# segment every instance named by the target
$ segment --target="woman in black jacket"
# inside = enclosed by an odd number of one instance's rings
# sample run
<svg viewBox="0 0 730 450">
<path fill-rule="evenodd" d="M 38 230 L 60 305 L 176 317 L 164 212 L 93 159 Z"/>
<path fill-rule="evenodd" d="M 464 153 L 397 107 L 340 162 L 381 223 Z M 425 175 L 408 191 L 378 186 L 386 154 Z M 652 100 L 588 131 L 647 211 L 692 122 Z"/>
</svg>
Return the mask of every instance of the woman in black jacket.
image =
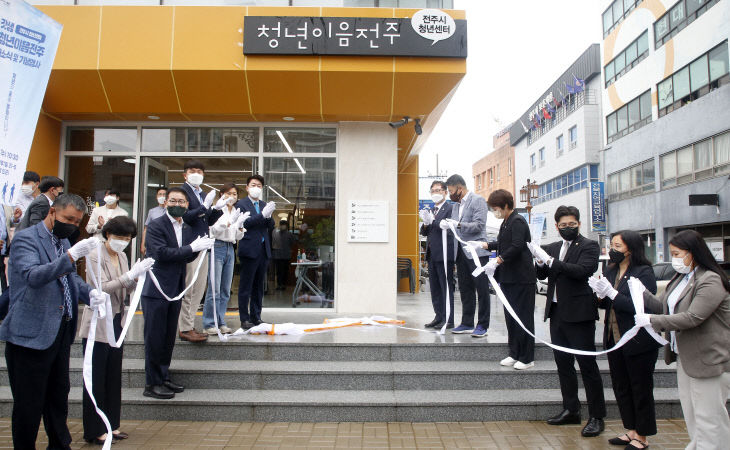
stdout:
<svg viewBox="0 0 730 450">
<path fill-rule="evenodd" d="M 613 445 L 625 445 L 625 449 L 642 449 L 648 447 L 647 437 L 657 433 L 653 392 L 653 374 L 660 344 L 650 336 L 645 329 L 641 329 L 638 334 L 623 346 L 607 355 L 609 364 L 613 389 L 624 427 L 629 431 L 625 434 L 608 440 Z M 642 237 L 638 232 L 625 230 L 613 234 L 611 238 L 610 263 L 602 279 L 590 283 L 599 298 L 599 307 L 606 310 L 603 340 L 605 348 L 611 348 L 635 324 L 634 315 L 636 314 L 631 297 L 628 281 L 630 277 L 636 277 L 651 293 L 656 293 L 656 281 L 651 264 L 646 258 Z"/>
</svg>

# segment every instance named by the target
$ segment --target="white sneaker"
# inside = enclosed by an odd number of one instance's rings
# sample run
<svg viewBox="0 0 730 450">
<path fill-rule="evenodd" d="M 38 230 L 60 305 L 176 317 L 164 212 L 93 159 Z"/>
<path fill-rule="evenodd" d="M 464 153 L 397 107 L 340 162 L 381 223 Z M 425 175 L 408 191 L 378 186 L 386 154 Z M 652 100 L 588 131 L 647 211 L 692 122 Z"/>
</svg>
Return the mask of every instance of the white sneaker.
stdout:
<svg viewBox="0 0 730 450">
<path fill-rule="evenodd" d="M 220 329 L 223 334 L 230 334 L 232 333 L 232 329 L 226 326 L 221 326 Z"/>
<path fill-rule="evenodd" d="M 525 370 L 534 367 L 534 361 L 529 363 L 523 363 L 519 361 L 516 361 L 513 366 L 515 370 Z"/>
<path fill-rule="evenodd" d="M 204 332 L 209 335 L 217 335 L 218 331 L 216 328 L 212 327 L 210 328 L 204 329 Z"/>
<path fill-rule="evenodd" d="M 508 357 L 500 361 L 500 365 L 502 366 L 509 367 L 514 366 L 514 365 L 517 361 L 511 357 L 508 356 Z"/>
</svg>

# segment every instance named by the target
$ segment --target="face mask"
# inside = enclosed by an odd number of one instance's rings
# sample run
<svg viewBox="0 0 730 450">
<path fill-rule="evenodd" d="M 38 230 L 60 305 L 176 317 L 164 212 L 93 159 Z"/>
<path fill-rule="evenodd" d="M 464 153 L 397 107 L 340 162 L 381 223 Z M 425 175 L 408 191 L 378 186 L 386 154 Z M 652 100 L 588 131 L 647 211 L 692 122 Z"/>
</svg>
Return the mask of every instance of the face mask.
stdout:
<svg viewBox="0 0 730 450">
<path fill-rule="evenodd" d="M 438 204 L 442 202 L 444 198 L 444 195 L 442 194 L 434 193 L 436 194 L 432 194 L 431 197 L 432 201 L 436 204 Z"/>
<path fill-rule="evenodd" d="M 122 253 L 128 245 L 129 241 L 114 239 L 110 239 L 109 241 L 109 245 L 114 252 L 118 253 Z"/>
<path fill-rule="evenodd" d="M 104 202 L 107 204 L 114 204 L 118 201 L 117 200 L 116 196 L 110 195 L 104 197 Z"/>
<path fill-rule="evenodd" d="M 495 218 L 499 219 L 503 219 L 503 211 L 499 209 L 495 209 L 494 208 L 493 213 L 495 217 Z"/>
<path fill-rule="evenodd" d="M 618 251 L 614 249 L 611 249 L 608 254 L 610 262 L 615 264 L 619 264 L 620 263 L 625 259 L 625 255 L 621 252 Z"/>
<path fill-rule="evenodd" d="M 187 180 L 191 185 L 195 186 L 199 186 L 201 185 L 205 177 L 201 174 L 197 173 L 191 173 L 187 175 Z"/>
<path fill-rule="evenodd" d="M 21 185 L 21 191 L 24 195 L 28 196 L 32 194 L 34 190 L 34 186 L 32 185 Z"/>
<path fill-rule="evenodd" d="M 52 233 L 59 239 L 66 239 L 78 230 L 77 226 L 72 224 L 61 222 L 55 219 Z"/>
<path fill-rule="evenodd" d="M 169 206 L 167 207 L 167 211 L 172 218 L 177 218 L 181 217 L 187 212 L 187 208 L 183 206 L 176 205 L 174 206 Z"/>
<path fill-rule="evenodd" d="M 251 198 L 258 199 L 261 197 L 262 192 L 262 188 L 258 187 L 250 187 L 249 189 L 248 187 L 248 192 Z"/>
<path fill-rule="evenodd" d="M 672 266 L 674 270 L 678 273 L 682 274 L 686 274 L 690 272 L 691 270 L 691 266 L 689 266 L 685 265 L 683 257 L 673 257 L 672 260 Z"/>
<path fill-rule="evenodd" d="M 157 197 L 158 204 L 160 205 L 164 205 L 166 201 L 166 197 L 164 196 L 159 196 L 161 197 Z"/>
<path fill-rule="evenodd" d="M 237 198 L 235 197 L 229 197 L 227 200 L 227 204 L 229 205 L 233 205 L 237 200 Z"/>
<path fill-rule="evenodd" d="M 453 194 L 450 194 L 450 200 L 454 202 L 460 202 L 460 201 L 462 198 L 462 194 L 458 191 Z"/>
<path fill-rule="evenodd" d="M 579 232 L 579 227 L 565 227 L 567 228 L 559 229 L 559 233 L 564 240 L 568 241 L 573 241 L 578 236 Z"/>
</svg>

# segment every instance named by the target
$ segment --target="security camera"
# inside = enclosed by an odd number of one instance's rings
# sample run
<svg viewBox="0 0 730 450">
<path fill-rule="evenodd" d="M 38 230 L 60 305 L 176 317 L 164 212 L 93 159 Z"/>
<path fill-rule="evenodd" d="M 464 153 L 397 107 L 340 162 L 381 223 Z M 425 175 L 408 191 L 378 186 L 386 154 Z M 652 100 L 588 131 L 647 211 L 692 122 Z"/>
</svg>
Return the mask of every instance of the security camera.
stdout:
<svg viewBox="0 0 730 450">
<path fill-rule="evenodd" d="M 389 122 L 389 124 L 392 128 L 396 129 L 401 127 L 407 124 L 410 120 L 409 116 L 404 116 L 403 119 L 395 122 Z"/>
<path fill-rule="evenodd" d="M 417 135 L 421 135 L 422 133 L 422 129 L 419 118 L 416 118 L 415 120 L 414 129 Z"/>
</svg>

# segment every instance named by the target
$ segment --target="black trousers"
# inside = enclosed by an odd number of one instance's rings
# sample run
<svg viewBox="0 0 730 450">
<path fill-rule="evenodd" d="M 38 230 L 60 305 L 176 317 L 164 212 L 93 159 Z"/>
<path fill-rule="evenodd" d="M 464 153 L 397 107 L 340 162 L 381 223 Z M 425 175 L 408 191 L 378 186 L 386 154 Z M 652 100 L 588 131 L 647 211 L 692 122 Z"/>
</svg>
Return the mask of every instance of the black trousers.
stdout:
<svg viewBox="0 0 730 450">
<path fill-rule="evenodd" d="M 262 243 L 262 248 L 258 257 L 254 258 L 250 258 L 240 257 L 240 276 L 238 296 L 239 310 L 239 314 L 241 323 L 254 320 L 260 320 L 266 274 L 269 262 L 265 252 L 264 243 Z"/>
<path fill-rule="evenodd" d="M 276 275 L 277 287 L 286 287 L 287 283 L 290 264 L 289 263 L 289 259 L 275 259 L 274 263 L 276 271 Z"/>
<path fill-rule="evenodd" d="M 120 423 L 122 388 L 122 370 L 123 348 L 115 348 L 104 342 L 95 342 L 92 357 L 92 369 L 93 393 L 98 406 L 106 415 L 113 430 L 119 429 Z M 82 403 L 83 409 L 83 436 L 85 440 L 92 440 L 106 433 L 106 427 L 96 411 L 86 390 L 84 382 Z M 113 319 L 115 335 L 117 339 L 121 333 L 121 313 L 117 313 Z M 88 339 L 82 339 L 82 350 L 85 351 Z"/>
<path fill-rule="evenodd" d="M 177 327 L 181 306 L 181 300 L 173 301 L 149 297 L 142 295 L 141 300 L 144 318 L 145 366 L 146 384 L 151 386 L 163 384 L 169 377 L 169 368 L 176 339 Z"/>
<path fill-rule="evenodd" d="M 463 249 L 459 248 L 456 262 L 460 293 L 462 305 L 462 317 L 461 324 L 470 327 L 474 327 L 474 318 L 476 307 L 477 297 L 478 295 L 478 310 L 477 325 L 481 325 L 484 329 L 488 329 L 490 320 L 490 305 L 489 282 L 486 274 L 482 273 L 477 277 L 473 277 L 472 273 L 476 266 L 473 261 L 465 256 Z M 489 256 L 482 256 L 479 261 L 483 267 L 489 260 Z"/>
<path fill-rule="evenodd" d="M 500 286 L 508 302 L 524 325 L 534 334 L 535 284 L 520 284 L 502 283 Z M 525 363 L 529 363 L 534 361 L 534 351 L 535 343 L 534 338 L 525 332 L 505 309 L 505 320 L 508 336 L 509 356 L 516 360 Z"/>
<path fill-rule="evenodd" d="M 656 435 L 657 431 L 655 409 L 653 393 L 653 375 L 658 355 L 658 348 L 635 355 L 628 355 L 623 352 L 623 347 L 607 354 L 613 389 L 624 427 L 629 430 L 635 430 L 639 435 L 646 436 Z M 613 339 L 610 339 L 609 345 L 614 346 Z"/>
<path fill-rule="evenodd" d="M 67 426 L 68 406 L 68 395 L 70 390 L 69 369 L 70 348 L 74 338 L 76 321 L 67 321 L 62 319 L 56 338 L 49 348 L 42 350 L 36 350 L 6 342 L 5 354 L 11 391 L 14 399 L 12 414 L 12 435 L 15 449 L 34 449 L 41 417 L 48 437 L 48 449 L 70 449 L 71 437 Z"/>
<path fill-rule="evenodd" d="M 554 356 L 557 366 L 564 408 L 572 412 L 580 412 L 580 403 L 578 397 L 578 386 L 577 375 L 574 365 L 576 359 L 580 369 L 588 403 L 590 417 L 599 418 L 605 418 L 606 410 L 601 376 L 594 356 L 576 356 L 560 351 L 554 350 Z M 553 344 L 580 350 L 595 351 L 595 321 L 567 322 L 560 319 L 558 312 L 560 303 L 552 304 L 550 316 L 550 328 L 551 340 Z"/>
<path fill-rule="evenodd" d="M 443 261 L 434 261 L 429 258 L 429 280 L 431 292 L 431 298 L 436 321 L 444 321 L 446 317 L 446 290 L 448 284 L 448 290 L 450 302 L 450 314 L 448 319 L 448 323 L 454 323 L 454 292 L 455 288 L 454 267 L 454 262 L 447 262 L 448 272 L 445 270 Z"/>
</svg>

